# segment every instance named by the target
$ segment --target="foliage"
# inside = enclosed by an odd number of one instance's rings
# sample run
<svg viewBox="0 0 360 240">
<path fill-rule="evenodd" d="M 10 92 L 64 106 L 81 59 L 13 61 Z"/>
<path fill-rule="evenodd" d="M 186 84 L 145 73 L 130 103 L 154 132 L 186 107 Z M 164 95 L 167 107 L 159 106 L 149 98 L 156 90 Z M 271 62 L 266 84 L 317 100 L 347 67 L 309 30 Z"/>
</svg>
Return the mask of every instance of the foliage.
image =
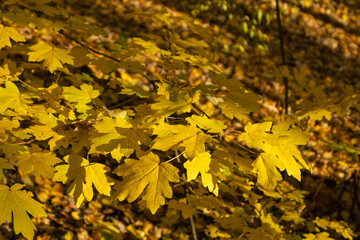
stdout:
<svg viewBox="0 0 360 240">
<path fill-rule="evenodd" d="M 71 239 L 76 232 L 79 239 L 125 239 L 127 234 L 139 238 L 144 238 L 134 224 L 125 225 L 117 218 L 120 214 L 132 219 L 137 213 L 149 236 L 151 221 L 161 221 L 162 230 L 154 237 L 161 238 L 187 239 L 190 234 L 197 235 L 183 222 L 188 220 L 203 238 L 292 239 L 325 239 L 338 238 L 353 239 L 358 236 L 347 222 L 307 213 L 309 192 L 301 189 L 302 169 L 308 177 L 313 172 L 312 165 L 305 155 L 307 143 L 312 140 L 311 124 L 347 116 L 359 110 L 360 95 L 348 85 L 341 87 L 340 92 L 326 93 L 326 89 L 296 67 L 273 68 L 268 74 L 272 74 L 275 85 L 279 85 L 284 77 L 288 78 L 293 92 L 291 99 L 293 115 L 263 116 L 268 97 L 235 76 L 231 76 L 221 62 L 223 56 L 251 50 L 248 41 L 256 42 L 256 54 L 268 54 L 268 47 L 264 42 L 269 38 L 260 27 L 275 22 L 273 6 L 243 1 L 199 1 L 189 14 L 174 10 L 159 3 L 138 1 L 139 6 L 128 2 L 109 1 L 111 6 L 96 0 L 86 2 L 47 0 L 6 0 L 1 3 L 0 23 L 0 125 L 0 174 L 2 181 L 0 188 L 0 223 L 13 223 L 14 232 L 28 239 L 34 239 L 35 224 L 41 227 L 36 236 L 56 234 L 50 222 L 62 215 L 80 222 L 79 209 L 87 209 L 93 213 L 83 221 L 91 226 L 93 236 L 89 236 L 69 224 L 65 224 L 60 238 Z M 358 166 L 358 147 L 322 140 L 335 151 L 342 150 L 353 156 L 352 164 Z M 212 28 L 206 21 L 212 16 L 205 11 L 221 8 L 222 26 Z M 231 51 L 225 32 L 235 26 L 242 26 Z M 100 21 L 103 9 L 114 22 L 124 21 L 123 29 L 110 27 Z M 103 212 L 104 208 L 114 214 L 105 218 Z M 61 213 L 55 208 L 60 205 L 68 205 Z M 244 18 L 235 12 L 239 9 L 244 11 Z M 193 1 L 183 1 L 193 7 Z M 177 228 L 176 223 L 182 224 L 183 228 Z"/>
</svg>

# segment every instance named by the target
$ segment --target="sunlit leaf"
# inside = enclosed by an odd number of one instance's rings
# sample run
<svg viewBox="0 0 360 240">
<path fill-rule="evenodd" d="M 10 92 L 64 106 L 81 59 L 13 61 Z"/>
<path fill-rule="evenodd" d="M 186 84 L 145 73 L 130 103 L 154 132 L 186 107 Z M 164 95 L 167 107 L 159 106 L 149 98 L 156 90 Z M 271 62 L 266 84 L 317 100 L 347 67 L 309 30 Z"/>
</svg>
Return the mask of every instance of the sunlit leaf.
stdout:
<svg viewBox="0 0 360 240">
<path fill-rule="evenodd" d="M 33 194 L 24 190 L 20 190 L 25 186 L 20 184 L 15 184 L 10 188 L 5 185 L 0 185 L 0 204 L 1 208 L 0 215 L 0 224 L 13 220 L 14 228 L 16 234 L 21 233 L 28 239 L 33 239 L 35 227 L 28 214 L 32 215 L 34 217 L 46 217 L 47 215 L 43 208 L 42 204 L 36 201 L 32 198 Z"/>
<path fill-rule="evenodd" d="M 160 163 L 159 157 L 153 153 L 149 152 L 141 157 L 137 160 L 133 159 L 126 159 L 124 164 L 122 164 L 113 172 L 118 175 L 124 177 L 120 184 L 116 185 L 116 198 L 121 201 L 127 199 L 129 203 L 135 201 L 142 193 L 142 199 L 146 201 L 146 207 L 154 214 L 160 206 L 165 204 L 165 198 L 172 198 L 172 189 L 169 183 L 172 182 L 178 182 L 179 180 L 178 171 L 180 171 L 169 163 Z"/>
</svg>

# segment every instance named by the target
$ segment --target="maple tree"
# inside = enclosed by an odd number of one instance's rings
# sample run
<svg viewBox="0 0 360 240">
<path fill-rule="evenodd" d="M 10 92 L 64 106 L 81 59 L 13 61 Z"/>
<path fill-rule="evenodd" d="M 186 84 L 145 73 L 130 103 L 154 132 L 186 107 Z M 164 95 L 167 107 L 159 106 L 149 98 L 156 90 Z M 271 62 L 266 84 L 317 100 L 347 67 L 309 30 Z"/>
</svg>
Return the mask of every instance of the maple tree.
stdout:
<svg viewBox="0 0 360 240">
<path fill-rule="evenodd" d="M 89 225 L 92 233 L 75 224 L 64 224 L 60 238 L 97 239 L 124 239 L 128 236 L 139 238 L 147 237 L 136 228 L 137 221 L 122 223 L 118 215 L 131 220 L 137 214 L 147 236 L 153 234 L 152 238 L 196 239 L 201 237 L 205 239 L 331 239 L 335 238 L 354 239 L 358 234 L 353 222 L 310 211 L 309 192 L 302 184 L 310 178 L 320 171 L 307 152 L 311 141 L 333 150 L 334 156 L 339 151 L 355 160 L 343 165 L 349 169 L 354 186 L 353 206 L 360 208 L 358 197 L 358 141 L 337 143 L 325 138 L 315 142 L 318 123 L 326 123 L 335 118 L 348 119 L 351 114 L 358 116 L 360 108 L 360 96 L 354 88 L 344 83 L 337 91 L 329 91 L 311 75 L 306 67 L 292 67 L 284 61 L 280 67 L 273 61 L 267 70 L 258 75 L 265 78 L 271 76 L 271 84 L 278 89 L 276 93 L 277 102 L 285 102 L 279 111 L 270 106 L 272 99 L 262 87 L 270 85 L 254 77 L 250 58 L 248 71 L 251 76 L 245 79 L 241 63 L 229 60 L 247 52 L 264 57 L 269 53 L 268 41 L 271 37 L 262 26 L 277 30 L 272 24 L 277 20 L 281 28 L 280 9 L 273 4 L 256 1 L 182 1 L 174 8 L 159 1 L 88 1 L 79 7 L 77 1 L 43 0 L 5 0 L 0 3 L 0 126 L 0 207 L 0 224 L 13 224 L 14 234 L 20 234 L 27 239 L 42 239 L 56 234 L 56 227 L 50 227 L 62 216 Z M 292 9 L 300 9 L 315 15 L 316 7 L 325 3 L 295 0 L 284 1 L 282 14 L 287 20 Z M 151 221 L 161 222 L 161 231 L 150 233 L 156 230 Z M 82 211 L 92 212 L 83 219 L 78 213 Z M 303 15 L 293 13 L 292 17 L 302 19 Z M 220 10 L 219 17 L 208 13 Z M 313 201 L 321 189 L 314 191 Z M 341 200 L 346 188 L 339 195 Z"/>
</svg>

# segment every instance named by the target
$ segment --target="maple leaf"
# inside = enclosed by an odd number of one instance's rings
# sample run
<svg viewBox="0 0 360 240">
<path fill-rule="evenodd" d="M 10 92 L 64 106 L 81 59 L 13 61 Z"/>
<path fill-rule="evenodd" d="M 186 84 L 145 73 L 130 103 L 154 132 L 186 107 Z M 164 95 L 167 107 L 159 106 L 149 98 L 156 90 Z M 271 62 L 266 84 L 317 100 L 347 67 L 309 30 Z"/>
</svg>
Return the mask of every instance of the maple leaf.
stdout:
<svg viewBox="0 0 360 240">
<path fill-rule="evenodd" d="M 75 86 L 67 87 L 63 87 L 64 95 L 66 99 L 70 102 L 76 102 L 75 107 L 79 113 L 84 113 L 91 108 L 85 104 L 91 103 L 92 99 L 98 98 L 99 94 L 100 94 L 98 90 L 93 90 L 93 85 L 83 84 L 80 86 L 80 90 L 74 87 Z"/>
<path fill-rule="evenodd" d="M 235 117 L 240 120 L 244 119 L 248 119 L 248 117 L 244 114 L 249 114 L 250 112 L 249 110 L 241 107 L 238 107 L 235 103 L 228 101 L 223 101 L 225 102 L 220 102 L 218 106 L 222 109 L 222 113 L 227 117 L 231 119 L 232 119 Z"/>
<path fill-rule="evenodd" d="M 227 127 L 224 123 L 218 120 L 216 120 L 208 119 L 208 118 L 196 115 L 192 115 L 191 117 L 186 118 L 186 122 L 187 121 L 191 124 L 199 127 L 203 129 L 208 131 L 208 133 L 222 133 L 224 129 L 228 128 Z"/>
<path fill-rule="evenodd" d="M 187 171 L 187 180 L 190 181 L 196 179 L 196 178 L 200 172 L 201 175 L 202 183 L 204 187 L 208 187 L 209 191 L 214 193 L 216 196 L 218 193 L 218 187 L 216 183 L 217 181 L 216 177 L 210 172 L 210 166 L 211 162 L 212 162 L 210 153 L 206 152 L 204 152 L 199 154 L 191 160 L 186 161 L 183 166 Z"/>
<path fill-rule="evenodd" d="M 322 108 L 312 108 L 305 111 L 305 110 L 298 112 L 297 111 L 298 119 L 300 120 L 304 118 L 309 117 L 313 121 L 319 120 L 320 122 L 325 116 L 325 119 L 330 120 L 331 120 L 332 116 L 332 112 Z"/>
<path fill-rule="evenodd" d="M 135 95 L 134 94 L 141 98 L 147 98 L 151 96 L 151 93 L 147 91 L 145 91 L 142 87 L 134 85 L 129 84 L 126 84 L 122 85 L 123 89 L 121 90 L 121 94 L 131 95 Z"/>
<path fill-rule="evenodd" d="M 20 113 L 26 113 L 26 106 L 22 100 L 20 93 L 16 85 L 10 81 L 6 81 L 5 84 L 5 88 L 0 88 L 0 113 L 3 113 L 7 108 L 13 109 L 16 111 Z"/>
<path fill-rule="evenodd" d="M 266 189 L 273 190 L 277 184 L 277 182 L 282 180 L 282 177 L 278 170 L 276 169 L 276 165 L 277 159 L 274 159 L 274 158 L 271 154 L 261 153 L 256 159 L 253 164 L 253 165 L 256 170 L 258 174 L 258 183 Z"/>
<path fill-rule="evenodd" d="M 187 158 L 191 159 L 195 157 L 200 153 L 205 152 L 205 142 L 208 138 L 208 135 L 204 134 L 197 128 L 193 126 L 176 125 L 162 124 L 155 128 L 153 133 L 158 136 L 154 139 L 154 143 L 152 148 L 163 151 L 167 151 L 172 148 L 176 149 L 179 147 L 185 147 L 185 153 Z"/>
<path fill-rule="evenodd" d="M 110 169 L 103 164 L 99 163 L 89 163 L 88 160 L 77 155 L 69 155 L 63 158 L 69 163 L 65 164 L 56 166 L 57 171 L 54 176 L 53 181 L 60 181 L 64 183 L 70 183 L 67 191 L 69 195 L 73 195 L 76 202 L 78 208 L 84 200 L 91 201 L 93 197 L 93 185 L 99 193 L 105 195 L 110 196 L 111 189 L 111 185 L 114 184 L 111 178 L 106 175 L 106 174 Z"/>
<path fill-rule="evenodd" d="M 40 140 L 45 140 L 51 137 L 53 137 L 57 135 L 58 134 L 51 129 L 55 127 L 59 124 L 58 123 L 59 119 L 54 116 L 53 114 L 45 112 L 36 113 L 33 114 L 38 118 L 40 123 L 45 125 L 38 125 L 30 126 L 30 127 L 26 129 L 26 131 L 36 137 L 35 138 L 35 139 Z"/>
<path fill-rule="evenodd" d="M 180 200 L 170 200 L 168 204 L 168 208 L 171 209 L 177 210 L 181 211 L 181 213 L 184 219 L 186 219 L 195 214 L 196 212 L 196 211 L 193 207 L 188 204 L 187 205 L 185 200 L 185 202 Z M 167 216 L 170 216 L 171 214 L 171 210 L 169 215 L 169 213 L 168 211 Z"/>
<path fill-rule="evenodd" d="M 73 64 L 73 56 L 69 55 L 67 50 L 55 47 L 55 46 L 45 43 L 39 43 L 35 45 L 34 45 L 29 48 L 32 51 L 28 53 L 29 57 L 28 61 L 39 62 L 43 60 L 44 60 L 44 67 L 45 65 L 52 74 L 56 69 L 64 67 L 63 66 L 64 63 Z"/>
<path fill-rule="evenodd" d="M 187 180 L 190 181 L 196 179 L 196 178 L 200 172 L 201 175 L 209 171 L 210 170 L 211 156 L 208 152 L 198 154 L 194 159 L 190 160 L 192 161 L 188 160 L 184 163 L 184 168 L 188 169 L 187 170 Z"/>
<path fill-rule="evenodd" d="M 125 138 L 120 135 L 116 129 L 116 127 L 126 128 L 130 128 L 131 124 L 126 121 L 125 119 L 118 115 L 114 118 L 104 117 L 102 121 L 98 123 L 94 124 L 95 130 L 96 128 L 96 133 L 93 133 L 94 137 L 91 140 L 93 144 L 91 145 L 90 149 L 89 154 L 96 153 L 106 152 L 110 152 L 115 149 L 118 145 L 118 139 Z"/>
<path fill-rule="evenodd" d="M 187 92 L 181 91 L 177 91 L 173 93 L 172 100 L 162 99 L 155 103 L 151 104 L 151 108 L 157 112 L 160 116 L 165 116 L 163 117 L 169 116 L 174 113 L 180 114 L 188 112 L 190 112 L 192 108 L 192 103 L 194 103 L 198 101 L 200 97 L 200 93 L 201 92 L 197 91 L 192 98 Z"/>
<path fill-rule="evenodd" d="M 231 148 L 227 148 L 221 149 L 223 148 L 217 148 L 212 154 L 212 158 L 215 159 L 221 164 L 229 168 L 232 168 L 233 164 L 236 163 L 240 170 L 247 171 L 251 170 L 251 167 L 252 161 L 248 155 L 244 152 L 241 151 L 237 149 L 235 150 Z"/>
<path fill-rule="evenodd" d="M 5 185 L 0 185 L 0 224 L 6 222 L 10 222 L 13 216 L 13 221 L 15 233 L 17 234 L 21 232 L 25 238 L 29 239 L 33 239 L 35 227 L 28 214 L 32 215 L 34 217 L 46 217 L 47 215 L 43 208 L 43 205 L 32 198 L 33 194 L 30 192 L 25 191 L 20 189 L 24 187 L 24 185 L 19 184 L 15 184 L 10 188 Z"/>
<path fill-rule="evenodd" d="M 150 41 L 146 41 L 140 38 L 133 38 L 133 42 L 139 45 L 145 49 L 145 53 L 149 54 L 154 55 L 159 52 L 163 55 L 171 55 L 171 52 L 166 50 L 163 50 L 157 47 L 156 44 L 156 43 Z"/>
<path fill-rule="evenodd" d="M 344 239 L 347 239 L 352 240 L 354 236 L 355 237 L 358 237 L 358 234 L 354 233 L 347 223 L 343 221 L 336 221 L 334 220 L 332 221 L 328 219 L 316 217 L 316 218 L 313 222 L 318 226 L 324 229 L 330 229 L 334 230 L 339 234 L 341 234 Z"/>
<path fill-rule="evenodd" d="M 32 145 L 29 149 L 30 153 L 18 155 L 16 164 L 19 168 L 20 173 L 24 174 L 28 174 L 33 172 L 35 176 L 41 176 L 45 178 L 53 178 L 55 170 L 53 166 L 62 161 L 56 157 L 55 153 L 47 151 L 42 151 L 42 149 L 36 145 Z"/>
<path fill-rule="evenodd" d="M 10 169 L 15 170 L 15 169 L 11 163 L 8 163 L 10 162 L 6 159 L 2 158 L 0 158 L 0 180 L 5 177 L 4 173 L 3 172 L 4 169 Z"/>
<path fill-rule="evenodd" d="M 179 182 L 178 169 L 169 163 L 164 162 L 160 163 L 159 157 L 152 152 L 148 152 L 137 160 L 133 159 L 126 159 L 124 164 L 122 164 L 113 172 L 124 178 L 116 187 L 117 192 L 115 197 L 121 201 L 127 199 L 129 203 L 134 201 L 142 194 L 142 198 L 146 203 L 146 207 L 154 214 L 160 206 L 165 204 L 165 198 L 172 198 L 172 190 L 169 182 Z"/>
<path fill-rule="evenodd" d="M 249 122 L 244 128 L 246 132 L 242 134 L 237 138 L 240 140 L 245 140 L 248 146 L 262 149 L 266 154 L 260 155 L 253 164 L 255 170 L 261 178 L 258 183 L 268 190 L 273 190 L 276 184 L 275 181 L 282 180 L 276 172 L 278 167 L 280 171 L 286 170 L 289 175 L 294 177 L 300 181 L 301 177 L 301 169 L 304 168 L 311 171 L 310 165 L 303 158 L 300 152 L 295 145 L 296 144 L 300 145 L 306 143 L 306 137 L 299 129 L 295 128 L 289 130 L 290 122 L 286 120 L 286 122 L 281 123 L 273 128 L 273 134 L 266 133 L 270 131 L 272 124 L 271 122 L 266 122 L 258 124 L 252 124 Z M 266 171 L 267 165 L 269 165 Z"/>
<path fill-rule="evenodd" d="M 0 49 L 1 49 L 6 46 L 7 46 L 11 47 L 12 45 L 10 39 L 10 38 L 15 41 L 18 42 L 23 42 L 25 41 L 25 37 L 19 33 L 18 33 L 16 29 L 12 27 L 4 27 L 1 23 L 0 25 Z"/>
<path fill-rule="evenodd" d="M 270 131 L 271 127 L 273 123 L 271 122 L 265 122 L 261 123 L 253 124 L 249 122 L 245 125 L 244 129 L 246 133 L 241 134 L 238 139 L 238 140 L 242 141 L 240 140 L 246 141 L 247 146 L 251 147 L 260 148 L 261 148 L 265 141 L 265 140 L 270 138 L 269 134 L 264 133 Z"/>
<path fill-rule="evenodd" d="M 260 218 L 262 223 L 264 227 L 268 229 L 272 232 L 276 234 L 281 234 L 282 232 L 281 227 L 277 221 L 277 220 L 273 215 L 273 214 L 265 212 L 264 209 L 263 211 L 262 209 Z"/>
<path fill-rule="evenodd" d="M 222 74 L 215 74 L 210 78 L 216 82 L 214 83 L 220 87 L 224 86 L 225 87 L 229 90 L 233 90 L 237 91 L 244 88 L 244 84 L 242 83 L 237 79 L 228 79 L 226 74 L 224 73 L 220 73 Z"/>
<path fill-rule="evenodd" d="M 304 234 L 304 237 L 306 237 L 302 239 L 306 240 L 335 240 L 332 238 L 330 238 L 330 234 L 326 232 L 320 232 L 315 235 L 311 233 L 309 234 Z"/>
<path fill-rule="evenodd" d="M 74 67 L 80 67 L 89 63 L 90 59 L 87 55 L 88 55 L 89 51 L 86 47 L 81 46 L 79 47 L 72 47 L 70 55 L 72 55 L 74 58 Z"/>
<path fill-rule="evenodd" d="M 0 84 L 2 84 L 8 81 L 13 81 L 11 82 L 17 81 L 19 80 L 18 76 L 22 73 L 23 69 L 21 67 L 17 68 L 16 65 L 16 63 L 8 59 L 5 59 L 3 63 L 3 67 L 0 67 Z"/>
<path fill-rule="evenodd" d="M 117 160 L 120 161 L 123 156 L 128 157 L 136 150 L 140 150 L 140 143 L 145 143 L 149 141 L 149 137 L 145 134 L 147 129 L 143 129 L 132 127 L 132 124 L 128 122 L 122 117 L 117 115 L 115 119 L 107 117 L 104 117 L 102 122 L 95 124 L 94 126 L 97 131 L 94 135 L 93 139 L 90 140 L 93 142 L 90 149 L 89 154 L 94 153 L 111 153 L 112 157 Z"/>
<path fill-rule="evenodd" d="M 231 91 L 227 96 L 229 99 L 239 104 L 242 108 L 247 109 L 251 112 L 260 112 L 260 104 L 257 102 L 261 100 L 261 97 L 258 95 L 254 93 L 250 92 L 245 92 L 245 90 L 241 90 L 239 91 Z"/>
</svg>

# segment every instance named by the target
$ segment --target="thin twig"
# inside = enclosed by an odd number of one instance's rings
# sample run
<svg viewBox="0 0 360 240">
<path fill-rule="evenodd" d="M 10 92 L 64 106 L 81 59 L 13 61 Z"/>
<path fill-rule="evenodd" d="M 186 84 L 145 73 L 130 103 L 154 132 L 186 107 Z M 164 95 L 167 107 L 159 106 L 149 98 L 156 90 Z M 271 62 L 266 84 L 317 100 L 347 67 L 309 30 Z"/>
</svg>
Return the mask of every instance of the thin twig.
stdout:
<svg viewBox="0 0 360 240">
<path fill-rule="evenodd" d="M 85 47 L 91 51 L 99 55 L 101 55 L 108 58 L 113 60 L 117 62 L 121 62 L 122 61 L 110 55 L 108 55 L 104 53 L 100 52 L 77 40 L 66 34 L 65 34 L 63 30 L 61 30 L 58 32 L 67 38 L 75 42 L 84 47 Z"/>
<path fill-rule="evenodd" d="M 326 179 L 322 180 L 321 184 L 320 184 L 315 193 L 313 197 L 313 201 L 316 199 L 323 185 L 324 185 L 325 180 Z"/>
<path fill-rule="evenodd" d="M 195 225 L 194 219 L 192 214 L 189 219 L 191 227 L 192 235 L 193 236 L 193 240 L 197 240 L 197 235 Z M 180 163 L 181 162 L 179 156 L 180 158 L 180 155 L 184 153 L 184 152 L 180 154 L 179 155 L 178 150 L 175 150 L 176 157 L 174 158 L 177 159 L 178 163 Z M 186 197 L 186 201 L 188 204 L 189 191 L 190 190 L 186 187 L 185 186 Z M 186 174 L 184 173 L 186 172 L 182 173 L 182 178 L 186 179 Z"/>
<path fill-rule="evenodd" d="M 61 30 L 58 32 L 67 38 L 88 49 L 89 50 L 97 54 L 108 58 L 116 62 L 121 63 L 122 61 L 112 56 L 102 52 L 98 51 L 95 49 L 77 40 L 66 34 L 65 34 L 63 30 Z M 144 74 L 141 75 L 145 78 L 155 87 L 154 83 L 154 80 L 152 80 L 147 76 Z"/>
<path fill-rule="evenodd" d="M 15 143 L 13 144 L 20 145 L 24 145 L 29 144 L 35 141 L 35 139 L 32 139 L 32 140 L 21 142 Z"/>
<path fill-rule="evenodd" d="M 183 152 L 170 159 L 167 161 L 165 162 L 168 163 L 174 160 L 179 158 L 179 157 L 185 153 L 185 151 L 183 151 Z"/>
<path fill-rule="evenodd" d="M 285 54 L 284 44 L 283 35 L 283 31 L 281 23 L 280 9 L 280 5 L 279 1 L 281 0 L 276 0 L 276 5 L 277 19 L 279 35 L 281 52 L 282 61 L 282 65 L 287 65 Z M 288 97 L 289 93 L 288 84 L 288 80 L 285 76 L 284 78 L 285 92 L 285 113 L 288 114 Z"/>
<path fill-rule="evenodd" d="M 22 83 L 35 91 L 38 91 L 38 89 L 28 84 L 20 79 L 16 79 Z"/>
<path fill-rule="evenodd" d="M 133 98 L 128 99 L 113 106 L 111 106 L 107 109 L 111 110 L 119 107 L 132 101 L 138 98 L 136 97 L 138 96 L 134 96 Z"/>
<path fill-rule="evenodd" d="M 59 79 L 61 75 L 61 71 L 60 71 L 57 78 L 55 83 L 57 84 Z"/>
</svg>

